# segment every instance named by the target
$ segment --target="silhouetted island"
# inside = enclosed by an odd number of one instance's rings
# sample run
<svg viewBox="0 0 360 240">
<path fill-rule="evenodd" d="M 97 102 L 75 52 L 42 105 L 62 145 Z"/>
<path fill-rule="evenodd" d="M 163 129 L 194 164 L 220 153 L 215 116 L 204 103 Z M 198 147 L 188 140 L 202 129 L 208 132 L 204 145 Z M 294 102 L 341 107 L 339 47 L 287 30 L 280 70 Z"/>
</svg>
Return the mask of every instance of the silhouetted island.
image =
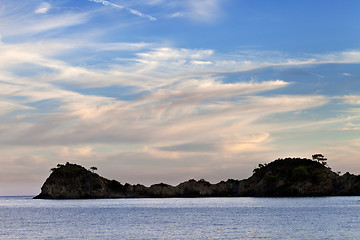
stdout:
<svg viewBox="0 0 360 240">
<path fill-rule="evenodd" d="M 320 196 L 351 196 L 360 195 L 360 175 L 356 176 L 347 172 L 343 175 L 334 172 L 322 162 L 308 159 L 294 158 L 285 158 L 276 160 L 267 164 L 259 164 L 258 168 L 254 169 L 253 174 L 250 178 L 242 180 L 235 180 L 231 179 L 214 184 L 212 184 L 202 179 L 198 181 L 192 179 L 175 186 L 162 183 L 152 185 L 148 187 L 139 184 L 131 185 L 127 183 L 123 185 L 119 182 L 115 180 L 109 180 L 79 165 L 68 163 L 64 165 L 58 164 L 57 168 L 53 168 L 52 172 L 41 188 L 41 193 L 34 198 L 41 199 L 80 199 L 103 198 L 172 198 L 177 197 L 181 198 L 190 197 L 297 197 Z"/>
</svg>

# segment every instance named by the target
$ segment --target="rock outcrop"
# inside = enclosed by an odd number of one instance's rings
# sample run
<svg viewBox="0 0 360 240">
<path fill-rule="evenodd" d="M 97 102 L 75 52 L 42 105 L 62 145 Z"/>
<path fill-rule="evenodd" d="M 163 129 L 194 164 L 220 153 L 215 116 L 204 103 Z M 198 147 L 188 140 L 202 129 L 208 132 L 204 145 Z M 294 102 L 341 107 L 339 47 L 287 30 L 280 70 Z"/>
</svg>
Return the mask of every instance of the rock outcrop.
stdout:
<svg viewBox="0 0 360 240">
<path fill-rule="evenodd" d="M 34 198 L 49 199 L 67 199 L 90 198 L 116 198 L 125 197 L 126 195 L 122 194 L 124 191 L 124 186 L 114 180 L 109 180 L 102 177 L 97 174 L 90 171 L 79 165 L 67 163 L 64 165 L 59 164 L 57 168 L 52 169 L 52 173 L 42 186 L 41 193 Z"/>
<path fill-rule="evenodd" d="M 308 159 L 291 158 L 276 160 L 268 164 L 260 164 L 258 168 L 254 169 L 253 174 L 250 178 L 243 180 L 235 180 L 231 179 L 214 184 L 212 184 L 202 179 L 198 181 L 192 179 L 175 186 L 162 183 L 152 185 L 148 187 L 141 185 L 122 184 L 115 180 L 108 180 L 78 165 L 68 163 L 64 165 L 59 164 L 57 168 L 51 169 L 53 171 L 42 187 L 41 193 L 34 198 L 47 199 L 71 199 L 94 198 L 140 198 L 199 197 L 284 197 L 327 196 L 360 195 L 360 177 L 347 173 L 341 176 L 319 162 Z"/>
</svg>

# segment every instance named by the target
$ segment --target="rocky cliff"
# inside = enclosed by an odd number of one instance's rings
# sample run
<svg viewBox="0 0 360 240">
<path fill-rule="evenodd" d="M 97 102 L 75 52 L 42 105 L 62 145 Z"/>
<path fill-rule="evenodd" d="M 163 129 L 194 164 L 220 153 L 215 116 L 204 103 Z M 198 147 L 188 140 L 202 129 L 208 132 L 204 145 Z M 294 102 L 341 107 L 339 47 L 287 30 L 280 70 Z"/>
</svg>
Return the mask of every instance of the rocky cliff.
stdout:
<svg viewBox="0 0 360 240">
<path fill-rule="evenodd" d="M 212 184 L 204 180 L 197 181 L 192 179 L 175 186 L 162 183 L 153 185 L 149 187 L 138 184 L 136 185 L 122 184 L 115 180 L 108 180 L 78 165 L 68 163 L 64 165 L 59 164 L 57 168 L 52 169 L 52 173 L 41 188 L 41 193 L 34 198 L 49 199 L 68 199 L 91 198 L 129 198 L 152 197 L 156 198 L 161 197 L 165 198 L 172 197 L 230 197 L 251 196 L 260 197 L 311 196 L 329 196 L 352 195 L 360 195 L 360 177 L 347 173 L 341 176 L 319 162 L 308 159 L 291 158 L 276 160 L 268 164 L 260 164 L 258 168 L 254 169 L 253 174 L 250 178 L 242 180 L 235 180 L 231 179 L 214 184 Z"/>
</svg>

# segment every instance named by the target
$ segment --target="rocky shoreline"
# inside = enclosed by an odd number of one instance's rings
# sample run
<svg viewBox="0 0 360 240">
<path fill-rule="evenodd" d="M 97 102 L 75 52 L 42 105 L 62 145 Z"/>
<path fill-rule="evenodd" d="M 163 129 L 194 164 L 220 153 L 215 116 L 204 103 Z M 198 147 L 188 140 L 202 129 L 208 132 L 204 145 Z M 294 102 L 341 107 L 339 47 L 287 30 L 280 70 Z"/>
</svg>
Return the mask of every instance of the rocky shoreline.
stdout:
<svg viewBox="0 0 360 240">
<path fill-rule="evenodd" d="M 57 168 L 53 168 L 52 172 L 41 188 L 41 193 L 34 198 L 39 199 L 81 199 L 104 198 L 165 198 L 206 197 L 298 197 L 321 196 L 356 196 L 360 195 L 360 175 L 357 176 L 349 173 L 342 175 L 334 172 L 328 167 L 317 161 L 301 158 L 287 158 L 276 160 L 267 164 L 259 164 L 259 168 L 254 169 L 252 176 L 247 179 L 241 180 L 237 180 L 231 179 L 214 184 L 212 184 L 202 179 L 197 181 L 192 179 L 175 186 L 162 183 L 152 185 L 148 187 L 139 184 L 133 185 L 127 183 L 123 184 L 115 180 L 111 180 L 104 178 L 93 172 L 77 164 L 66 163 L 65 165 L 59 164 Z"/>
</svg>

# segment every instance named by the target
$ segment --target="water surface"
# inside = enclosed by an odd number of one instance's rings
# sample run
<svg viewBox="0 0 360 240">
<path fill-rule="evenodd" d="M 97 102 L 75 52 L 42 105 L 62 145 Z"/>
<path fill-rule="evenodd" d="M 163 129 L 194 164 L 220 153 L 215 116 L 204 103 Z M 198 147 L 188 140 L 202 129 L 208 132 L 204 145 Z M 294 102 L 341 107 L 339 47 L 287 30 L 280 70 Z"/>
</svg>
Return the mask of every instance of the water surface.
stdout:
<svg viewBox="0 0 360 240">
<path fill-rule="evenodd" d="M 174 198 L 166 199 L 109 199 L 87 200 L 34 200 L 29 197 L 0 197 L 0 239 L 360 239 L 360 197 L 289 198 L 192 198 L 178 199 Z"/>
</svg>

